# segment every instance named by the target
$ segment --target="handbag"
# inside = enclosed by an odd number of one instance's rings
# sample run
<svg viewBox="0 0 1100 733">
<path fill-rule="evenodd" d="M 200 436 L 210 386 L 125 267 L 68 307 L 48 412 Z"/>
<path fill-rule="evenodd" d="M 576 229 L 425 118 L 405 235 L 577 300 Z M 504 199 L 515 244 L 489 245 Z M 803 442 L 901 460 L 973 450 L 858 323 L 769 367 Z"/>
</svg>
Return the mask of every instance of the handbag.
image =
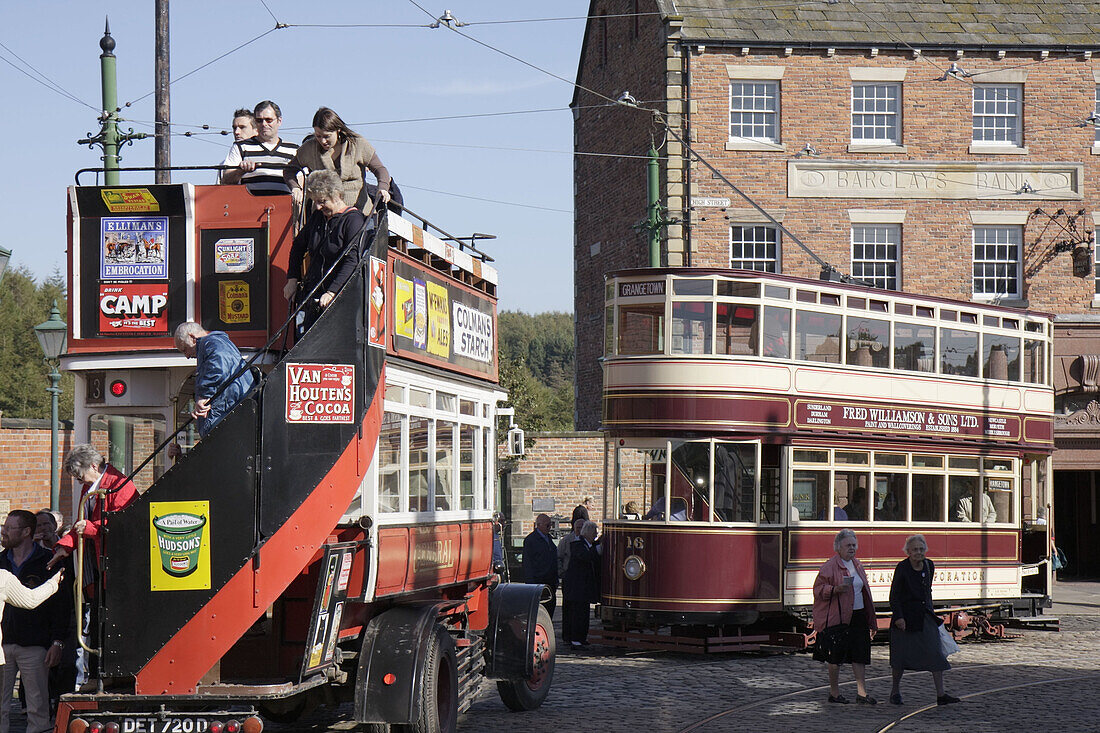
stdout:
<svg viewBox="0 0 1100 733">
<path fill-rule="evenodd" d="M 1052 570 L 1056 572 L 1066 567 L 1068 563 L 1068 561 L 1064 553 L 1061 548 L 1054 547 L 1051 557 Z"/>
<path fill-rule="evenodd" d="M 959 647 L 952 634 L 948 632 L 945 625 L 942 624 L 938 627 L 940 636 L 941 649 L 945 657 L 955 653 L 959 651 Z"/>
<path fill-rule="evenodd" d="M 849 645 L 851 629 L 849 625 L 841 623 L 823 629 L 817 632 L 813 654 L 813 660 L 837 664 L 836 660 L 841 659 Z M 840 617 L 839 604 L 839 597 L 834 594 L 834 598 L 837 602 L 838 618 Z"/>
</svg>

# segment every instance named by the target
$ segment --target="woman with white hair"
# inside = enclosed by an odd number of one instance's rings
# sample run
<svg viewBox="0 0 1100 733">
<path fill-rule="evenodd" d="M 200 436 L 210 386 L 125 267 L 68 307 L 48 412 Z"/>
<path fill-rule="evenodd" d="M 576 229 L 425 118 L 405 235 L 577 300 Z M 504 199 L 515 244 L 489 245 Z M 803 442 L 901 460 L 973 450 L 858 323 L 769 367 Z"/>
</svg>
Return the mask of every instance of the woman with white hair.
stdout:
<svg viewBox="0 0 1100 733">
<path fill-rule="evenodd" d="M 907 558 L 899 563 L 894 572 L 890 594 L 890 605 L 892 611 L 890 641 L 890 664 L 892 671 L 891 704 L 901 705 L 900 684 L 905 669 L 931 672 L 937 694 L 937 704 L 942 705 L 960 702 L 958 698 L 947 694 L 944 688 L 943 671 L 951 668 L 942 649 L 939 627 L 944 623 L 934 612 L 931 590 L 935 569 L 934 563 L 926 557 L 927 543 L 923 535 L 916 534 L 907 538 L 904 548 Z"/>
<path fill-rule="evenodd" d="M 842 529 L 834 538 L 835 555 L 823 564 L 814 583 L 813 621 L 818 635 L 813 658 L 828 664 L 829 688 L 829 702 L 843 704 L 851 702 L 839 692 L 839 664 L 851 663 L 857 687 L 856 704 L 877 704 L 876 699 L 866 693 L 865 668 L 870 662 L 870 644 L 878 629 L 873 602 L 866 574 L 861 564 L 855 557 L 859 545 L 855 533 L 849 529 Z"/>
</svg>

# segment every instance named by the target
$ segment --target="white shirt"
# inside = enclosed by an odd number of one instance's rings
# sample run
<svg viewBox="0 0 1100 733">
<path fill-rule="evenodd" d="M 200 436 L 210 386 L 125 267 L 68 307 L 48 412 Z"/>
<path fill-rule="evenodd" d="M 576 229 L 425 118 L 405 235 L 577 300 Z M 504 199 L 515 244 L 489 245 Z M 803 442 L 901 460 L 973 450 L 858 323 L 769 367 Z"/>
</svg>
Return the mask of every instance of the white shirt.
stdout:
<svg viewBox="0 0 1100 733">
<path fill-rule="evenodd" d="M 21 583 L 16 576 L 5 570 L 0 570 L 0 615 L 2 615 L 4 604 L 9 603 L 20 608 L 31 609 L 36 607 L 46 600 L 58 590 L 60 579 L 60 573 L 56 573 L 50 578 L 36 588 L 28 588 Z M 0 666 L 5 662 L 2 649 L 2 638 L 0 638 Z"/>
<path fill-rule="evenodd" d="M 853 561 L 842 560 L 842 563 L 853 580 L 852 586 L 854 593 L 854 597 L 853 610 L 860 610 L 864 608 L 864 600 L 862 595 L 862 591 L 864 584 L 861 577 L 857 572 Z"/>
</svg>

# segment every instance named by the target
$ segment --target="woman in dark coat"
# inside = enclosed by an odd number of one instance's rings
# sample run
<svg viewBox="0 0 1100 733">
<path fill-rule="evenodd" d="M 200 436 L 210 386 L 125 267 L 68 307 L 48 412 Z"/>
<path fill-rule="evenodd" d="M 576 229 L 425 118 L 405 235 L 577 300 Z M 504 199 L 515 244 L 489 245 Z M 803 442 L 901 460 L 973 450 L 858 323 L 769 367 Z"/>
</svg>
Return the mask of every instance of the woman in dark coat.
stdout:
<svg viewBox="0 0 1100 733">
<path fill-rule="evenodd" d="M 596 544 L 597 525 L 593 522 L 587 520 L 582 526 L 580 536 L 571 543 L 568 564 L 562 578 L 563 610 L 563 636 L 568 639 L 573 648 L 587 646 L 587 637 L 589 629 L 590 604 L 600 602 L 600 576 L 601 566 L 599 553 Z"/>
<path fill-rule="evenodd" d="M 926 558 L 927 544 L 922 534 L 908 537 L 904 548 L 907 558 L 898 564 L 894 573 L 890 595 L 890 604 L 892 612 L 890 642 L 890 664 L 892 671 L 891 703 L 901 706 L 900 683 L 905 669 L 931 672 L 937 692 L 937 703 L 941 705 L 959 702 L 959 698 L 946 694 L 942 675 L 950 666 L 942 650 L 939 628 L 943 621 L 934 614 L 931 589 L 935 568 L 931 560 Z"/>
</svg>

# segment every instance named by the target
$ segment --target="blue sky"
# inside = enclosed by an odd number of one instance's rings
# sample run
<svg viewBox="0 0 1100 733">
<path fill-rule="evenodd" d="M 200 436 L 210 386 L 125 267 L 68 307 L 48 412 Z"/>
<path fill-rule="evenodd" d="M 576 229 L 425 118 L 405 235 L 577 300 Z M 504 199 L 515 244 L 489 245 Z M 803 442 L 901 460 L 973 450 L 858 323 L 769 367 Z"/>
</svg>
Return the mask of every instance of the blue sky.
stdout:
<svg viewBox="0 0 1100 733">
<path fill-rule="evenodd" d="M 501 272 L 500 308 L 531 312 L 572 311 L 572 119 L 568 108 L 572 86 L 439 27 L 306 28 L 304 24 L 428 24 L 432 20 L 409 0 L 336 0 L 308 5 L 291 0 L 252 0 L 227 3 L 176 0 L 171 8 L 172 117 L 177 132 L 228 129 L 232 110 L 269 97 L 282 106 L 284 137 L 300 142 L 317 107 L 330 106 L 371 141 L 404 191 L 407 205 L 458 237 L 479 231 L 499 236 L 484 246 Z M 100 39 L 106 15 L 117 44 L 119 103 L 142 98 L 122 113 L 136 131 L 150 131 L 153 114 L 153 2 L 149 0 L 52 1 L 0 4 L 0 63 L 0 88 L 8 102 L 0 127 L 9 167 L 0 205 L 4 225 L 0 245 L 13 250 L 13 264 L 27 266 L 38 278 L 65 266 L 65 191 L 78 168 L 100 166 L 100 151 L 78 146 L 75 141 L 98 129 Z M 435 16 L 449 9 L 458 20 L 473 23 L 461 31 L 568 80 L 575 76 L 585 21 L 489 24 L 484 21 L 585 16 L 588 0 L 561 0 L 552 4 L 451 0 L 437 6 L 430 0 L 416 0 Z M 176 134 L 171 145 L 173 165 L 220 164 L 231 137 L 208 134 L 187 138 Z M 122 166 L 152 165 L 154 144 L 149 138 L 122 149 Z M 277 30 L 185 78 L 178 78 L 275 26 L 274 18 L 293 27 Z M 408 122 L 418 118 L 549 109 L 553 111 L 466 119 Z M 210 182 L 212 173 L 174 174 L 174 181 Z M 46 87 L 38 73 L 91 107 Z M 152 181 L 151 174 L 132 174 L 122 182 Z"/>
</svg>

